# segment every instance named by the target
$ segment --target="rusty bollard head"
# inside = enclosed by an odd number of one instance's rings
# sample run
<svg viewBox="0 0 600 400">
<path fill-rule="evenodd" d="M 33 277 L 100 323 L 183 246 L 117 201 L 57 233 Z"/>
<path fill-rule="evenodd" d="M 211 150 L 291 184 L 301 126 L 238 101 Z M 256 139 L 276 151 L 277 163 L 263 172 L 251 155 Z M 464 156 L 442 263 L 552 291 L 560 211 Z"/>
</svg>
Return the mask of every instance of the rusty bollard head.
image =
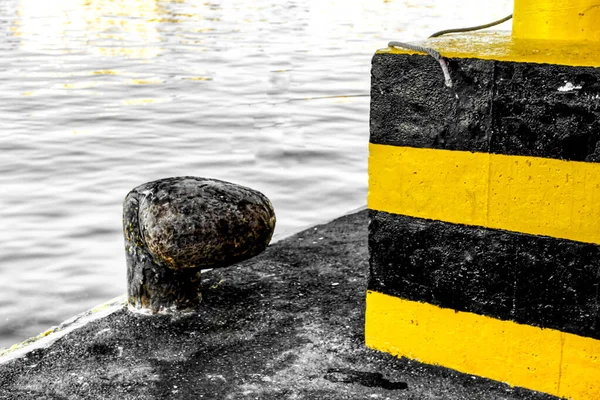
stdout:
<svg viewBox="0 0 600 400">
<path fill-rule="evenodd" d="M 193 177 L 176 177 L 154 181 L 138 186 L 127 195 L 124 204 L 123 220 L 127 266 L 128 294 L 128 305 L 131 310 L 148 313 L 170 312 L 194 308 L 200 303 L 200 269 L 225 267 L 254 256 L 263 251 L 269 243 L 275 226 L 275 215 L 270 200 L 258 191 L 231 183 L 213 179 Z"/>
</svg>

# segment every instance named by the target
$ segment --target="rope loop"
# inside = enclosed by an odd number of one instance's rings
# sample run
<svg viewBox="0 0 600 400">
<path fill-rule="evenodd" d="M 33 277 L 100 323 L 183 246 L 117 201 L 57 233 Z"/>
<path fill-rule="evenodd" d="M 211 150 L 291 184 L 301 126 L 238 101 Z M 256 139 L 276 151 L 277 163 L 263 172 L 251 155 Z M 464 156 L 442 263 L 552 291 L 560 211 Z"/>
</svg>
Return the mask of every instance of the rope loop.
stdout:
<svg viewBox="0 0 600 400">
<path fill-rule="evenodd" d="M 443 73 L 445 82 L 445 86 L 451 88 L 453 85 L 446 60 L 442 56 L 439 52 L 431 48 L 398 41 L 390 41 L 387 47 L 398 47 L 407 49 L 422 53 L 426 53 L 435 59 L 439 63 Z M 456 28 L 439 31 L 428 37 L 430 38 L 435 38 L 450 33 L 468 32 L 483 29 L 497 25 L 511 19 L 513 15 L 511 14 L 501 19 L 487 24 L 486 24 L 465 28 Z"/>
<path fill-rule="evenodd" d="M 445 60 L 440 53 L 435 50 L 431 48 L 412 44 L 401 42 L 396 41 L 392 41 L 388 43 L 388 47 L 399 47 L 427 54 L 434 58 L 439 63 L 441 68 L 444 75 L 445 82 L 445 86 L 450 88 L 453 86 L 452 81 L 447 64 Z"/>
</svg>

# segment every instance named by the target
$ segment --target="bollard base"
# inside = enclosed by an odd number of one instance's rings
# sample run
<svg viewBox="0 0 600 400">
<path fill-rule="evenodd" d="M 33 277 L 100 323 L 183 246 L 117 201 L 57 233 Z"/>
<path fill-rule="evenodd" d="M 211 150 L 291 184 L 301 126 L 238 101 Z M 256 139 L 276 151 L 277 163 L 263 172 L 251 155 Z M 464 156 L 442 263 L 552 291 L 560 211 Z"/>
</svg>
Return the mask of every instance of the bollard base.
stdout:
<svg viewBox="0 0 600 400">
<path fill-rule="evenodd" d="M 193 310 L 201 303 L 202 295 L 200 291 L 201 277 L 201 269 L 172 270 L 167 268 L 159 269 L 148 266 L 141 268 L 136 265 L 136 269 L 128 269 L 128 310 L 144 314 L 167 314 Z"/>
<path fill-rule="evenodd" d="M 140 194 L 136 191 L 132 191 L 126 198 L 124 204 L 124 226 L 127 266 L 128 308 L 133 311 L 146 314 L 169 313 L 193 309 L 201 302 L 200 286 L 201 282 L 201 267 L 195 268 L 174 269 L 161 265 L 149 252 L 139 228 L 139 198 Z"/>
</svg>

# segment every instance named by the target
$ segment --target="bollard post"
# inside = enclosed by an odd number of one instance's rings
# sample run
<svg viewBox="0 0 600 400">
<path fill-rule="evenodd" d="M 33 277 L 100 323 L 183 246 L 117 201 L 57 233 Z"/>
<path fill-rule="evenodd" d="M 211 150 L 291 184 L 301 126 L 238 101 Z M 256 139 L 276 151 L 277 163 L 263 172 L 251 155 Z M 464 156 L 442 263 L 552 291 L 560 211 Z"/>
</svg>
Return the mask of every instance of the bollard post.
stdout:
<svg viewBox="0 0 600 400">
<path fill-rule="evenodd" d="M 274 231 L 275 217 L 273 208 L 268 198 L 258 191 L 231 183 L 212 179 L 193 177 L 175 177 L 150 182 L 134 188 L 126 197 L 124 202 L 123 221 L 127 267 L 128 305 L 130 310 L 147 313 L 166 313 L 195 308 L 200 302 L 201 297 L 200 286 L 202 269 L 225 267 L 257 255 L 267 247 Z"/>
</svg>

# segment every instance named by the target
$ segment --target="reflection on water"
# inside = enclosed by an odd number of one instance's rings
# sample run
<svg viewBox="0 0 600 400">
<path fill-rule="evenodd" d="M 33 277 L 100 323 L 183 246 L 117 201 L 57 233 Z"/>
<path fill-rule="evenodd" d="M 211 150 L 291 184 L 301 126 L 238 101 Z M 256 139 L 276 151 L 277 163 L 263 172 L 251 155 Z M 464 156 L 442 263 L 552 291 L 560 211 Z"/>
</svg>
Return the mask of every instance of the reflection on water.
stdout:
<svg viewBox="0 0 600 400">
<path fill-rule="evenodd" d="M 72 315 L 125 291 L 125 265 L 121 229 L 121 202 L 130 189 L 144 182 L 169 176 L 196 175 L 231 181 L 259 189 L 272 199 L 278 218 L 276 236 L 333 217 L 366 203 L 370 59 L 374 51 L 392 40 L 414 40 L 440 29 L 491 21 L 511 12 L 512 2 L 467 0 L 462 2 L 349 0 L 160 1 L 150 0 L 0 0 L 0 118 L 2 122 L 0 149 L 0 346 L 8 345 L 38 333 Z"/>
<path fill-rule="evenodd" d="M 21 0 L 18 5 L 17 14 L 19 18 L 15 19 L 11 28 L 13 35 L 21 38 L 20 46 L 22 50 L 30 52 L 42 52 L 69 53 L 81 51 L 87 51 L 103 56 L 121 56 L 141 58 L 150 58 L 159 55 L 161 38 L 156 24 L 168 17 L 168 12 L 160 7 L 161 3 L 154 0 L 113 0 L 97 1 L 75 0 L 55 0 L 50 2 L 42 0 Z M 126 43 L 127 47 L 122 46 Z"/>
</svg>

